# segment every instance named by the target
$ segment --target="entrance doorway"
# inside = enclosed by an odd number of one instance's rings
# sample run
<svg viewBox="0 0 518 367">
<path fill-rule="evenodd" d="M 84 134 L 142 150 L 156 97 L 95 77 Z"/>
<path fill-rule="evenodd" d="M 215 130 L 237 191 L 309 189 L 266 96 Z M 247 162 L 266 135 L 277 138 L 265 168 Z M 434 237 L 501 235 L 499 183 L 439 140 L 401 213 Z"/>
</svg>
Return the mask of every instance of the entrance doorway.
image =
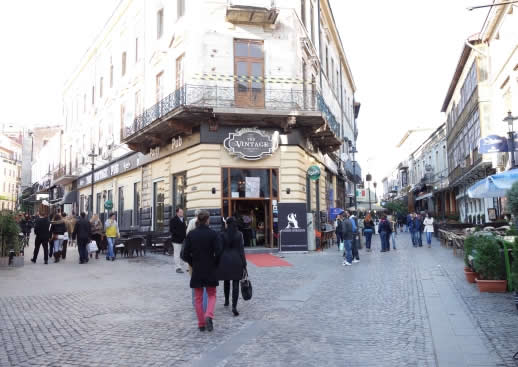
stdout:
<svg viewBox="0 0 518 367">
<path fill-rule="evenodd" d="M 230 168 L 222 168 L 222 213 L 224 217 L 233 216 L 237 218 L 245 240 L 245 246 L 256 246 L 275 247 L 274 232 L 274 221 L 272 213 L 273 209 L 273 205 L 277 205 L 279 198 L 279 181 L 278 169 L 252 169 Z"/>
<path fill-rule="evenodd" d="M 243 234 L 245 247 L 263 246 L 264 247 L 273 247 L 270 236 L 267 234 L 271 233 L 271 200 L 231 200 L 231 210 L 232 214 L 238 221 L 239 228 Z"/>
</svg>

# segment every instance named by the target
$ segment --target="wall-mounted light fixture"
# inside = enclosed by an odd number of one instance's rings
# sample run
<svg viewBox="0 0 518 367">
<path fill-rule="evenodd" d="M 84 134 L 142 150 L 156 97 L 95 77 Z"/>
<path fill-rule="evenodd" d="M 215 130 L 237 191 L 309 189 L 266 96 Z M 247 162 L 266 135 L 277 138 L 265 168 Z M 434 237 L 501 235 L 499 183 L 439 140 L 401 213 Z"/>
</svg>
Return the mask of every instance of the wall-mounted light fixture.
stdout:
<svg viewBox="0 0 518 367">
<path fill-rule="evenodd" d="M 290 188 L 287 188 L 286 191 L 287 194 L 290 194 L 291 190 Z"/>
<path fill-rule="evenodd" d="M 216 194 L 216 188 L 213 187 L 211 191 L 213 193 L 211 194 Z"/>
</svg>

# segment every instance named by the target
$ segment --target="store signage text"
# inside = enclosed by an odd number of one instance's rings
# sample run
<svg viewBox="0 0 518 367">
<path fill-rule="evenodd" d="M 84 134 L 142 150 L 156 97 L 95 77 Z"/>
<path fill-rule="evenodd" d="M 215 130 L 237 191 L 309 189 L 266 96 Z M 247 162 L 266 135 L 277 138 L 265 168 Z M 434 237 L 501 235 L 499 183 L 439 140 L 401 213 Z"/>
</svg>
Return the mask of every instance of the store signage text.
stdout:
<svg viewBox="0 0 518 367">
<path fill-rule="evenodd" d="M 310 179 L 313 180 L 317 180 L 320 178 L 321 172 L 320 168 L 318 166 L 314 165 L 313 165 L 308 168 L 307 173 Z"/>
<path fill-rule="evenodd" d="M 228 137 L 224 141 L 224 147 L 230 154 L 238 156 L 240 158 L 248 160 L 257 160 L 273 154 L 278 147 L 278 143 L 277 139 L 273 139 L 272 136 L 260 130 L 253 128 L 243 128 L 245 129 L 240 129 L 233 133 L 230 133 Z"/>
</svg>

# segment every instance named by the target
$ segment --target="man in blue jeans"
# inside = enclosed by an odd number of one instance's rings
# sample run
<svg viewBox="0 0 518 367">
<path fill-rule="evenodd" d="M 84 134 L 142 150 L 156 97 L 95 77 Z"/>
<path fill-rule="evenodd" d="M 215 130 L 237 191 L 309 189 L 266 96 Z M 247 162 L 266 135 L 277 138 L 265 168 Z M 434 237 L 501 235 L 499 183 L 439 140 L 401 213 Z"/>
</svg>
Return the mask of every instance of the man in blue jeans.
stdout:
<svg viewBox="0 0 518 367">
<path fill-rule="evenodd" d="M 349 212 L 344 212 L 344 218 L 342 222 L 342 236 L 344 243 L 345 249 L 344 254 L 344 258 L 343 266 L 348 266 L 352 265 L 353 258 L 352 251 L 353 229 L 352 223 L 349 218 Z"/>
</svg>

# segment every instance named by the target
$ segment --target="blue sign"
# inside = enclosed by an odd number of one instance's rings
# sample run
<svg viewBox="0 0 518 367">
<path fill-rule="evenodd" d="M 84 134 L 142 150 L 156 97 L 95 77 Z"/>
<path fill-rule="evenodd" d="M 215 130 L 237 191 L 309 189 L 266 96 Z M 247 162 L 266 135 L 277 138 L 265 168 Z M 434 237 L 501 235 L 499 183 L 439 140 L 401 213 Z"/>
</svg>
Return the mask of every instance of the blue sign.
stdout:
<svg viewBox="0 0 518 367">
<path fill-rule="evenodd" d="M 331 208 L 329 211 L 329 219 L 333 221 L 335 220 L 338 215 L 344 212 L 345 211 L 341 208 Z"/>
<path fill-rule="evenodd" d="M 493 153 L 504 152 L 508 152 L 508 146 L 506 138 L 495 135 L 490 135 L 479 140 L 479 146 L 478 150 L 480 154 Z"/>
</svg>

